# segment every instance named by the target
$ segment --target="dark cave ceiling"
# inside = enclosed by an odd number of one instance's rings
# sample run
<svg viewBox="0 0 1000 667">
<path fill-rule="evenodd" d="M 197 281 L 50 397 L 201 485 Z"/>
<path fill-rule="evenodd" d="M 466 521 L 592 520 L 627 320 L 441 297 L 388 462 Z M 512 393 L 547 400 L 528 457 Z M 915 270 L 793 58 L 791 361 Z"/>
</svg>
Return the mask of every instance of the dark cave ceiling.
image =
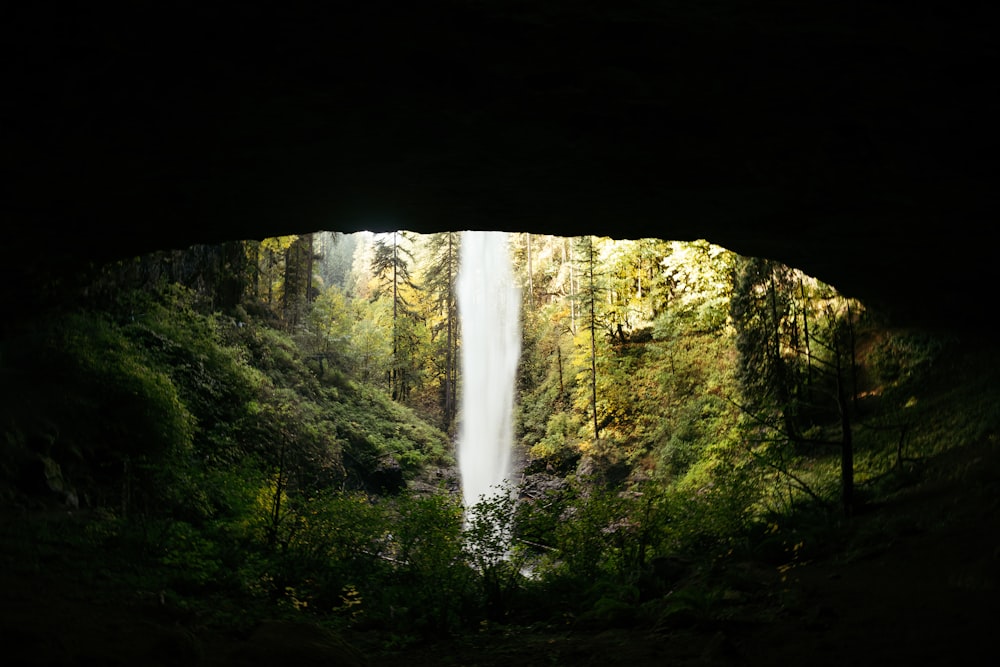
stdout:
<svg viewBox="0 0 1000 667">
<path fill-rule="evenodd" d="M 997 99 L 996 15 L 992 4 L 929 1 L 912 4 L 711 0 L 598 2 L 481 0 L 393 3 L 376 1 L 320 3 L 94 3 L 63 9 L 39 3 L 3 9 L 4 85 L 2 144 L 8 168 L 5 180 L 5 283 L 32 280 L 40 271 L 195 244 L 328 229 L 493 229 L 633 238 L 706 239 L 740 253 L 781 259 L 906 321 L 981 326 L 992 293 Z"/>
</svg>

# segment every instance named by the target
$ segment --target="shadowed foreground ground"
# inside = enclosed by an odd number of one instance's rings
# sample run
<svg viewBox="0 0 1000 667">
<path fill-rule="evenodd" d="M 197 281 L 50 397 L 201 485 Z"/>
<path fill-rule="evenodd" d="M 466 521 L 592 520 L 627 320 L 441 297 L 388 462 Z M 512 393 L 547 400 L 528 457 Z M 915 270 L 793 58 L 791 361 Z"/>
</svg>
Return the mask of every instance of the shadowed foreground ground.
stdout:
<svg viewBox="0 0 1000 667">
<path fill-rule="evenodd" d="M 498 631 L 468 645 L 431 647 L 419 651 L 372 660 L 375 665 L 642 665 L 981 665 L 991 652 L 1000 612 L 997 588 L 1000 565 L 1000 467 L 993 443 L 946 456 L 940 463 L 952 470 L 965 470 L 959 478 L 927 484 L 859 517 L 845 535 L 844 550 L 785 570 L 746 563 L 736 564 L 731 604 L 723 620 L 702 621 L 695 617 L 677 627 L 638 629 L 619 628 L 579 633 Z"/>
<path fill-rule="evenodd" d="M 930 464 L 948 474 L 927 474 L 925 483 L 906 489 L 851 522 L 840 547 L 809 562 L 784 564 L 732 563 L 731 588 L 711 614 L 676 616 L 661 627 L 530 628 L 499 626 L 445 643 L 386 650 L 392 638 L 360 635 L 341 641 L 305 624 L 273 622 L 239 634 L 200 630 L 196 619 L 136 591 L 121 590 L 121 580 L 112 576 L 83 585 L 74 579 L 72 555 L 40 552 L 37 565 L 15 562 L 7 554 L 0 572 L 3 663 L 9 665 L 298 665 L 544 665 L 793 665 L 980 664 L 993 642 L 1000 604 L 996 596 L 1000 561 L 1000 463 L 992 441 L 941 456 Z M 64 514 L 36 520 L 69 520 Z"/>
</svg>

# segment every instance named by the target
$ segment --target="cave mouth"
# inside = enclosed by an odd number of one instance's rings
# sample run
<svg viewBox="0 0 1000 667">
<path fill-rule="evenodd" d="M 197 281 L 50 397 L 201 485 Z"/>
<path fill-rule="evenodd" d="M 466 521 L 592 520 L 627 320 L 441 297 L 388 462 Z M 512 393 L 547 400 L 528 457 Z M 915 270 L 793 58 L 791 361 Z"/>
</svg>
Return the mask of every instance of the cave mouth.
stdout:
<svg viewBox="0 0 1000 667">
<path fill-rule="evenodd" d="M 66 13 L 52 30 L 42 7 L 29 4 L 5 15 L 10 50 L 4 150 L 10 169 L 5 206 L 5 243 L 24 250 L 3 263 L 4 299 L 28 302 L 18 292 L 69 270 L 152 251 L 326 229 L 345 231 L 407 229 L 423 232 L 469 229 L 630 238 L 706 239 L 743 255 L 768 257 L 805 271 L 908 322 L 973 330 L 989 323 L 980 304 L 990 301 L 992 250 L 979 240 L 996 218 L 992 156 L 997 154 L 994 34 L 996 7 L 983 2 L 934 3 L 920 11 L 891 11 L 879 3 L 843 10 L 830 2 L 791 8 L 787 2 L 739 3 L 637 3 L 605 9 L 550 1 L 529 9 L 503 2 L 459 3 L 443 0 L 415 7 L 388 7 L 383 2 L 271 12 L 252 4 L 233 12 L 151 12 L 148 7 L 91 7 Z"/>
</svg>

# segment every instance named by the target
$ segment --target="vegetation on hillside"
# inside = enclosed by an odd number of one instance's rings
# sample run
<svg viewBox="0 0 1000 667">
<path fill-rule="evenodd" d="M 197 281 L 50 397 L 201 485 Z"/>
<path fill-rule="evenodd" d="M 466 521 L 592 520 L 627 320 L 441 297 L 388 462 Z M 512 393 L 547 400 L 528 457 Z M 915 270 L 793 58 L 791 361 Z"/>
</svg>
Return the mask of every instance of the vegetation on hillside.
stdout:
<svg viewBox="0 0 1000 667">
<path fill-rule="evenodd" d="M 240 632 L 265 619 L 297 619 L 346 633 L 374 633 L 385 650 L 428 639 L 480 632 L 493 625 L 590 628 L 641 625 L 661 628 L 735 613 L 735 605 L 774 594 L 733 578 L 734 564 L 752 562 L 783 572 L 829 549 L 851 519 L 920 480 L 927 460 L 960 445 L 995 441 L 999 416 L 990 380 L 944 385 L 941 374 L 957 358 L 956 342 L 896 329 L 831 287 L 775 262 L 738 256 L 707 243 L 511 235 L 511 250 L 525 295 L 515 443 L 522 463 L 509 495 L 482 503 L 468 526 L 460 503 L 450 435 L 462 410 L 456 403 L 461 333 L 451 292 L 461 235 L 305 235 L 164 253 L 106 267 L 72 306 L 8 328 L 0 350 L 1 501 L 8 511 L 0 529 L 10 571 L 31 574 L 52 566 L 76 572 L 82 585 L 113 589 L 123 604 L 152 604 L 175 615 L 194 632 Z M 40 521 L 57 509 L 80 520 Z"/>
</svg>

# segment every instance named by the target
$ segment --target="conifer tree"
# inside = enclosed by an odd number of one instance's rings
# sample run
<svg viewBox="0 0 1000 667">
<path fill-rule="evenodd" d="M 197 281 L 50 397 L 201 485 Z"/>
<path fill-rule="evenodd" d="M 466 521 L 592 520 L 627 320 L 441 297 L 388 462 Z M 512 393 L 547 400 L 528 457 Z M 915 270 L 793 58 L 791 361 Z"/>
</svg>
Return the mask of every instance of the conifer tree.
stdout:
<svg viewBox="0 0 1000 667">
<path fill-rule="evenodd" d="M 792 379 L 792 372 L 782 352 L 785 332 L 789 325 L 791 281 L 790 270 L 773 261 L 757 258 L 744 258 L 736 273 L 730 311 L 737 335 L 738 366 L 737 371 L 745 407 L 756 413 L 768 412 L 791 435 L 797 431 L 794 415 Z"/>
<path fill-rule="evenodd" d="M 316 296 L 313 281 L 313 272 L 315 264 L 315 255 L 313 247 L 313 233 L 297 236 L 292 243 L 284 249 L 284 277 L 282 295 L 282 304 L 283 318 L 287 327 L 293 328 L 299 325 L 308 305 Z"/>
<path fill-rule="evenodd" d="M 257 247 L 257 266 L 258 276 L 256 280 L 258 288 L 257 296 L 273 309 L 281 308 L 281 313 L 284 317 L 288 312 L 289 301 L 286 295 L 290 276 L 293 284 L 298 282 L 298 272 L 293 268 L 290 275 L 287 265 L 289 257 L 295 254 L 290 250 L 299 240 L 299 236 L 295 235 L 264 238 Z"/>
<path fill-rule="evenodd" d="M 415 341 L 411 340 L 416 334 L 415 325 L 416 312 L 404 295 L 403 289 L 408 288 L 414 291 L 418 289 L 410 275 L 410 263 L 413 259 L 408 243 L 411 239 L 405 231 L 393 231 L 386 237 L 378 238 L 375 243 L 371 267 L 372 273 L 379 283 L 372 300 L 377 300 L 386 295 L 390 296 L 392 307 L 392 363 L 387 380 L 392 400 L 405 401 L 408 397 L 414 380 L 416 361 L 414 357 L 416 350 Z"/>
<path fill-rule="evenodd" d="M 450 430 L 456 414 L 456 389 L 458 374 L 458 348 L 459 334 L 457 306 L 455 291 L 455 281 L 458 271 L 460 234 L 456 232 L 443 232 L 429 237 L 427 246 L 428 262 L 423 284 L 440 319 L 431 326 L 432 340 L 443 333 L 443 359 L 438 365 L 438 373 L 441 378 L 441 390 L 440 405 L 442 413 L 441 423 L 444 430 Z"/>
<path fill-rule="evenodd" d="M 745 258 L 736 273 L 730 313 L 737 332 L 737 375 L 745 411 L 762 444 L 756 455 L 766 465 L 793 479 L 798 489 L 818 500 L 818 494 L 789 472 L 788 460 L 795 447 L 836 446 L 841 450 L 841 500 L 844 513 L 849 516 L 854 510 L 853 452 L 852 426 L 854 359 L 854 315 L 849 300 L 828 298 L 822 317 L 810 322 L 809 298 L 802 282 L 791 269 L 770 260 Z M 839 425 L 839 440 L 811 435 L 813 427 Z M 799 341 L 809 332 L 804 345 Z M 800 296 L 801 303 L 796 303 L 796 291 Z"/>
<path fill-rule="evenodd" d="M 590 377 L 589 382 L 591 397 L 591 407 L 595 441 L 600 438 L 600 431 L 597 410 L 597 371 L 596 336 L 598 325 L 597 305 L 599 298 L 599 290 L 597 280 L 597 255 L 593 237 L 589 235 L 577 238 L 577 255 L 579 263 L 581 278 L 577 296 L 589 335 L 590 347 Z"/>
</svg>

